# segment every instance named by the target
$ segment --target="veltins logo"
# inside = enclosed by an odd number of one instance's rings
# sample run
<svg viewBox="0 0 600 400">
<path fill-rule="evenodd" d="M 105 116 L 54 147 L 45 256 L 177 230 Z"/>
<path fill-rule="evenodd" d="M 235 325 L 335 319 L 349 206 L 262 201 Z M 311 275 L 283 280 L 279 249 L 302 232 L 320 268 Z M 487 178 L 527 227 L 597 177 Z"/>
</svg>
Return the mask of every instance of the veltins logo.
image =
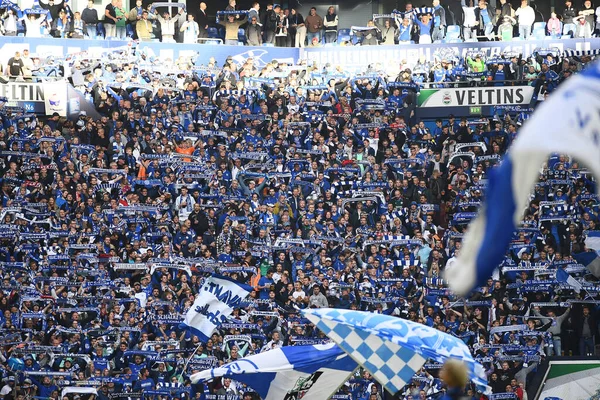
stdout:
<svg viewBox="0 0 600 400">
<path fill-rule="evenodd" d="M 449 105 L 452 103 L 452 99 L 451 92 L 447 91 L 446 90 L 443 94 L 442 101 L 444 105 Z"/>
</svg>

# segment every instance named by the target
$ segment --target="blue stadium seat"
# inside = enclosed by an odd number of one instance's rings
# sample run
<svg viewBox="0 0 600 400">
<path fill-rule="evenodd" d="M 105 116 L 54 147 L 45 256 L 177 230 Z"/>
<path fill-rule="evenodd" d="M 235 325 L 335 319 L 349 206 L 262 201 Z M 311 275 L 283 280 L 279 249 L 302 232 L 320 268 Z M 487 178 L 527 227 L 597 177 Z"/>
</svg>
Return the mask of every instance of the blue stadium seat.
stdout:
<svg viewBox="0 0 600 400">
<path fill-rule="evenodd" d="M 573 32 L 573 35 L 576 31 L 576 25 L 574 24 L 564 24 L 563 27 L 563 31 L 562 29 L 563 34 L 562 38 L 564 39 L 567 38 L 571 38 L 572 37 L 569 32 Z"/>
<path fill-rule="evenodd" d="M 544 22 L 535 22 L 533 26 L 533 31 L 540 29 L 544 31 L 546 30 L 546 23 Z"/>
<path fill-rule="evenodd" d="M 238 31 L 238 41 L 244 43 L 246 42 L 245 30 L 240 28 Z"/>
<path fill-rule="evenodd" d="M 134 35 L 134 30 L 132 25 L 131 24 L 127 24 L 126 27 L 126 36 L 130 38 L 132 38 Z"/>
<path fill-rule="evenodd" d="M 219 37 L 217 28 L 213 27 L 209 27 L 207 31 L 208 33 L 208 37 L 211 38 L 217 38 Z"/>
<path fill-rule="evenodd" d="M 537 40 L 542 40 L 546 39 L 546 32 L 545 27 L 541 28 L 537 27 L 532 33 L 533 37 Z"/>
<path fill-rule="evenodd" d="M 459 39 L 461 35 L 461 27 L 457 25 L 451 25 L 447 27 L 445 39 L 448 41 L 454 39 Z"/>
<path fill-rule="evenodd" d="M 265 47 L 274 47 L 274 43 L 263 43 L 262 46 Z"/>
<path fill-rule="evenodd" d="M 340 43 L 344 41 L 349 41 L 350 39 L 350 29 L 339 29 L 338 31 L 338 35 L 337 42 Z"/>
</svg>

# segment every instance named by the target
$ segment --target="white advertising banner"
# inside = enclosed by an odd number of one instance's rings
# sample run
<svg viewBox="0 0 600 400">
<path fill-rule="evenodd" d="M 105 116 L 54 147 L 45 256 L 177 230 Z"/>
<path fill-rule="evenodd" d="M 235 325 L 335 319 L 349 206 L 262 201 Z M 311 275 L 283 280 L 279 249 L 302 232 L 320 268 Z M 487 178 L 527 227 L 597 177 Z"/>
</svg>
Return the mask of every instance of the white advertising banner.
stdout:
<svg viewBox="0 0 600 400">
<path fill-rule="evenodd" d="M 419 96 L 419 107 L 459 107 L 482 106 L 507 105 L 529 105 L 534 93 L 534 88 L 530 86 L 492 86 L 494 87 L 472 88 L 450 88 L 422 90 Z"/>
</svg>

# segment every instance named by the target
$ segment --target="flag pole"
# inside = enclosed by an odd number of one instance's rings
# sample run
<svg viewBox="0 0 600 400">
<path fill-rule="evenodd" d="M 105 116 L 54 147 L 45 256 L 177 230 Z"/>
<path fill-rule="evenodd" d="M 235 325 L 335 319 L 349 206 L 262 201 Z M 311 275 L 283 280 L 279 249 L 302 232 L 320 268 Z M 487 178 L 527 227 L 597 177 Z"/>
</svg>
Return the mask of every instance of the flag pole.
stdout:
<svg viewBox="0 0 600 400">
<path fill-rule="evenodd" d="M 192 358 L 196 353 L 199 348 L 200 348 L 202 344 L 198 344 L 195 349 L 194 351 L 187 360 L 185 364 L 184 365 L 182 372 L 180 375 L 182 377 L 185 372 L 189 363 Z"/>
</svg>

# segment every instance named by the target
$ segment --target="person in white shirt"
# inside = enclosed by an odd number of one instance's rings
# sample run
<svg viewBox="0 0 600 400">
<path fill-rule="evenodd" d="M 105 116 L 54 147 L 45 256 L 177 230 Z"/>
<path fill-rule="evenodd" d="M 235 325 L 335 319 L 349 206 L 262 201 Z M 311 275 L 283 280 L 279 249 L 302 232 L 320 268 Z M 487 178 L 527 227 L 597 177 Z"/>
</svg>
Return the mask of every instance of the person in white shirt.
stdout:
<svg viewBox="0 0 600 400">
<path fill-rule="evenodd" d="M 478 24 L 475 12 L 475 8 L 477 8 L 473 6 L 473 1 L 471 0 L 468 7 L 463 5 L 464 18 L 463 27 L 463 32 L 464 40 L 472 39 L 476 39 L 476 28 Z"/>
<path fill-rule="evenodd" d="M 193 210 L 193 207 L 196 202 L 195 202 L 194 198 L 190 195 L 186 186 L 181 187 L 181 194 L 177 198 L 175 202 L 175 208 L 178 212 L 179 217 L 182 222 L 186 220 Z"/>
<path fill-rule="evenodd" d="M 175 18 L 171 17 L 170 13 L 165 11 L 162 16 L 157 14 L 157 18 L 161 25 L 162 38 L 162 42 L 175 43 L 175 25 L 182 26 L 185 22 L 185 15 L 183 7 L 182 7 Z M 155 10 L 151 9 L 151 13 Z"/>
<path fill-rule="evenodd" d="M 527 0 L 522 0 L 521 5 L 516 11 L 515 16 L 517 16 L 518 20 L 519 36 L 524 40 L 528 39 L 531 34 L 532 25 L 535 21 L 535 12 L 532 7 L 529 6 Z"/>
<path fill-rule="evenodd" d="M 4 19 L 4 36 L 17 36 L 17 25 L 18 19 L 14 11 L 9 9 L 2 15 L 2 19 Z"/>
<path fill-rule="evenodd" d="M 194 21 L 194 16 L 188 13 L 187 20 L 181 25 L 180 31 L 184 33 L 183 39 L 183 43 L 196 43 L 199 33 L 199 28 L 198 23 Z"/>
<path fill-rule="evenodd" d="M 26 37 L 33 38 L 37 38 L 42 37 L 41 25 L 46 19 L 47 14 L 39 15 L 31 13 L 25 18 L 23 18 L 26 28 Z"/>
</svg>

